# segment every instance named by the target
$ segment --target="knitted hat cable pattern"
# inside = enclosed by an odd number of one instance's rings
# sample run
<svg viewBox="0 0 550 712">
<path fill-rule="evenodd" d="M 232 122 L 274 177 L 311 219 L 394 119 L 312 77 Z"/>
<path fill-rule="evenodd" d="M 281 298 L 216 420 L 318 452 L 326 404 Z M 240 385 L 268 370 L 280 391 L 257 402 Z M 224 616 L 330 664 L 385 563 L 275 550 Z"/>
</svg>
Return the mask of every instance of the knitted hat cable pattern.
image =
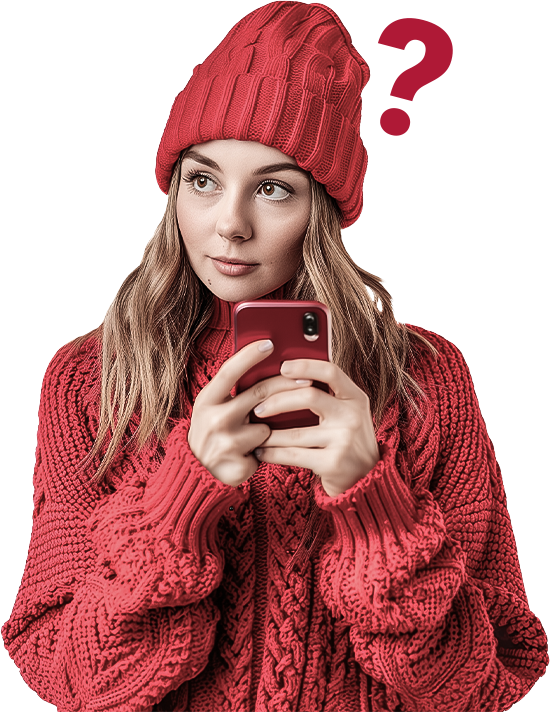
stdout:
<svg viewBox="0 0 550 712">
<path fill-rule="evenodd" d="M 348 32 L 334 11 L 324 5 L 293 2 L 274 2 L 259 8 L 241 20 L 202 64 L 197 66 L 184 90 L 175 99 L 157 152 L 156 175 L 159 186 L 167 194 L 174 165 L 183 149 L 211 140 L 230 139 L 259 142 L 276 148 L 295 159 L 299 166 L 313 175 L 337 201 L 342 214 L 342 228 L 351 225 L 360 215 L 363 203 L 363 183 L 367 165 L 367 154 L 359 134 L 361 115 L 361 92 L 370 77 L 368 65 L 353 46 Z"/>
</svg>

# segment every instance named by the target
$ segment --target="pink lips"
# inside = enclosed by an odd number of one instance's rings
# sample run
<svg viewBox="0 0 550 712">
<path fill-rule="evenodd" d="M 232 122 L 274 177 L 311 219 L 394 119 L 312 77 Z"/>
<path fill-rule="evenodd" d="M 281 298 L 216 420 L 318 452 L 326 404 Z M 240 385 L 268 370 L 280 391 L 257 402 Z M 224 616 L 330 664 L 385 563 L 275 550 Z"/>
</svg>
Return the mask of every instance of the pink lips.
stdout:
<svg viewBox="0 0 550 712">
<path fill-rule="evenodd" d="M 231 276 L 238 276 L 246 274 L 254 270 L 259 265 L 253 264 L 230 263 L 221 261 L 214 258 L 211 258 L 215 267 L 220 273 Z"/>
</svg>

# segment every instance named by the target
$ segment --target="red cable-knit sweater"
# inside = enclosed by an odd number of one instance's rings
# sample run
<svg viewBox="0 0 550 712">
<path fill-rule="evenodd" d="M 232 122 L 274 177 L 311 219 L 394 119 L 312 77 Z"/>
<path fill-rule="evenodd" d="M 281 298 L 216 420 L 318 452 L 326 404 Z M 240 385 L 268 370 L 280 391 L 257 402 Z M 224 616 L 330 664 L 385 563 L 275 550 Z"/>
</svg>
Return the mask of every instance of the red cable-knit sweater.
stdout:
<svg viewBox="0 0 550 712">
<path fill-rule="evenodd" d="M 310 470 L 262 463 L 251 479 L 236 488 L 218 482 L 195 458 L 186 441 L 191 413 L 175 425 L 163 448 L 123 452 L 116 461 L 111 485 L 91 489 L 78 465 L 92 446 L 98 423 L 98 345 L 90 339 L 76 355 L 62 348 L 47 368 L 40 405 L 32 535 L 27 563 L 12 614 L 1 630 L 5 644 L 29 686 L 63 712 L 178 710 L 182 712 L 360 712 L 390 710 L 404 712 L 501 712 L 525 695 L 547 666 L 547 641 L 540 623 L 528 608 L 499 469 L 479 408 L 467 366 L 457 348 L 436 334 L 417 329 L 440 350 L 436 360 L 425 350 L 412 369 L 429 398 L 419 402 L 422 417 L 389 406 L 377 433 L 382 460 L 347 492 L 331 499 Z M 233 352 L 229 304 L 216 299 L 214 317 L 199 341 L 201 357 L 193 362 L 193 399 Z M 308 520 L 312 496 L 321 509 L 321 520 L 307 540 L 309 556 L 293 558 Z"/>
</svg>

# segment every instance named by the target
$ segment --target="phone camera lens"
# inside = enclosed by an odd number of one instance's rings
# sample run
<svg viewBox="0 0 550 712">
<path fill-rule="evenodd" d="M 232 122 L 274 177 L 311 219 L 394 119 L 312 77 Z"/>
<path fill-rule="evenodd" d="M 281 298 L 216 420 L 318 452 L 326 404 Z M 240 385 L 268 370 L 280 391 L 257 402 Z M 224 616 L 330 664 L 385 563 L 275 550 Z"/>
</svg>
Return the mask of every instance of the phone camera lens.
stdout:
<svg viewBox="0 0 550 712">
<path fill-rule="evenodd" d="M 310 336 L 318 334 L 318 328 L 317 317 L 315 313 L 311 312 L 306 312 L 303 317 L 303 327 L 304 333 L 308 336 Z"/>
</svg>

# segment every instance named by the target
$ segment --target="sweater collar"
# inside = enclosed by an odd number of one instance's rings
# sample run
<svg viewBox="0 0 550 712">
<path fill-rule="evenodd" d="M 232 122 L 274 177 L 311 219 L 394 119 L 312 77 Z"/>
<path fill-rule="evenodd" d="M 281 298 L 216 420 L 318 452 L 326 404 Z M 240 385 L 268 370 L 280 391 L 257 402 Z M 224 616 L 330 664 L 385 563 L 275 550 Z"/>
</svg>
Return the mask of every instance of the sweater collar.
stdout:
<svg viewBox="0 0 550 712">
<path fill-rule="evenodd" d="M 225 301 L 213 294 L 214 300 L 214 309 L 207 328 L 225 331 L 232 330 L 232 315 L 233 307 L 239 302 L 233 302 Z M 262 300 L 277 300 L 284 299 L 284 285 L 258 299 Z"/>
</svg>

